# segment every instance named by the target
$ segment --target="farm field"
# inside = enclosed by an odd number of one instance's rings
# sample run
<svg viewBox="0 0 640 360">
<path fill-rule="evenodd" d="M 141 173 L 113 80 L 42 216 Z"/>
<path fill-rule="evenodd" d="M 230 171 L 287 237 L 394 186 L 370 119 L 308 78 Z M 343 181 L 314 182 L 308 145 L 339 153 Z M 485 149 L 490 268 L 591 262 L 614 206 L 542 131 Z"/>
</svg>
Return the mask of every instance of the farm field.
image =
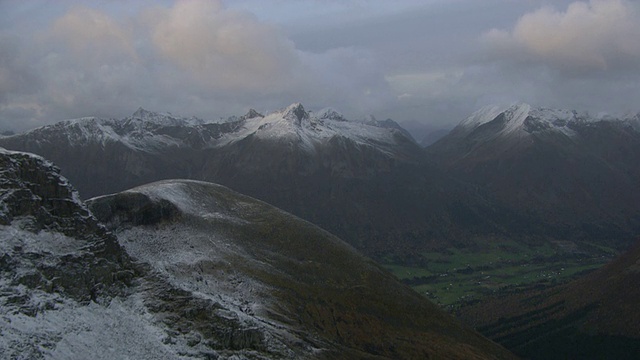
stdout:
<svg viewBox="0 0 640 360">
<path fill-rule="evenodd" d="M 545 287 L 567 281 L 598 268 L 612 259 L 618 253 L 613 249 L 594 245 L 591 252 L 572 252 L 554 244 L 547 244 L 540 246 L 527 246 L 511 242 L 491 243 L 482 250 L 472 249 L 463 250 L 451 248 L 437 252 L 422 253 L 414 265 L 406 266 L 387 258 L 382 265 L 389 270 L 403 282 L 441 306 L 451 310 L 464 305 L 481 301 L 485 296 L 500 293 L 512 293 L 535 287 Z"/>
</svg>

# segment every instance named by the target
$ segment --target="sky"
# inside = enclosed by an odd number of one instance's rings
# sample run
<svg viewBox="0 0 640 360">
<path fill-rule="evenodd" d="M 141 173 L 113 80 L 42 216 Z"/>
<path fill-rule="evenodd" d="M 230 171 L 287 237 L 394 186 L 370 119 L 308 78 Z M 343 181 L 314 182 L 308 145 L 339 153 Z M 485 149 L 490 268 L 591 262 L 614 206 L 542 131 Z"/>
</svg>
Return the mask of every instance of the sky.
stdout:
<svg viewBox="0 0 640 360">
<path fill-rule="evenodd" d="M 66 119 L 88 116 L 122 118 L 141 108 L 208 120 L 243 114 L 251 108 L 267 113 L 300 101 L 308 111 L 331 107 L 354 119 L 373 115 L 379 119 L 392 118 L 416 133 L 452 127 L 483 105 L 525 102 L 535 106 L 614 114 L 640 111 L 640 2 L 629 0 L 544 1 L 540 0 L 206 0 L 161 1 L 89 0 L 0 0 L 0 131 L 22 131 Z"/>
</svg>

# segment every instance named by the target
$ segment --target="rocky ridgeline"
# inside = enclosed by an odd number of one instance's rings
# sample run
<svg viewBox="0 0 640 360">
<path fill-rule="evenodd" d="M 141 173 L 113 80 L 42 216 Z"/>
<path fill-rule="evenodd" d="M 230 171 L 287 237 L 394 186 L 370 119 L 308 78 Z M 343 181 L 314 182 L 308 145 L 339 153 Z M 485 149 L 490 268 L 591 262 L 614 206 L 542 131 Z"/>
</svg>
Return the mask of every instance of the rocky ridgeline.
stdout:
<svg viewBox="0 0 640 360">
<path fill-rule="evenodd" d="M 97 300 L 100 296 L 112 293 L 133 277 L 134 272 L 126 256 L 118 244 L 117 239 L 102 227 L 79 199 L 76 191 L 59 172 L 58 168 L 40 157 L 25 153 L 3 151 L 0 155 L 0 224 L 4 225 L 3 232 L 8 235 L 1 245 L 0 267 L 4 285 L 23 285 L 30 289 L 62 293 L 80 301 Z M 26 311 L 35 312 L 36 308 L 28 306 L 29 297 L 24 295 L 21 299 L 14 298 L 16 304 Z M 38 244 L 34 239 L 46 239 L 46 244 Z"/>
</svg>

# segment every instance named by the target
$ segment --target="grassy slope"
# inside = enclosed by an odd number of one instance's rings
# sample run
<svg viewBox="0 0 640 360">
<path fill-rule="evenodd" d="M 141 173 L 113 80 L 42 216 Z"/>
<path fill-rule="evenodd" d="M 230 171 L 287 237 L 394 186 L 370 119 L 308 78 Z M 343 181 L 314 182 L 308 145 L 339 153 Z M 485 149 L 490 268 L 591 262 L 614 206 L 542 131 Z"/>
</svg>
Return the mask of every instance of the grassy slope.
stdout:
<svg viewBox="0 0 640 360">
<path fill-rule="evenodd" d="M 407 287 L 401 285 L 389 274 L 372 261 L 356 253 L 351 247 L 313 225 L 275 209 L 268 205 L 240 195 L 224 188 L 217 188 L 216 199 L 228 201 L 229 208 L 235 208 L 237 203 L 251 203 L 240 215 L 249 221 L 249 225 L 235 226 L 229 229 L 239 241 L 250 241 L 244 244 L 256 258 L 272 263 L 277 272 L 265 271 L 246 268 L 242 270 L 268 284 L 276 285 L 280 290 L 276 295 L 291 314 L 295 314 L 306 327 L 313 328 L 323 336 L 352 349 L 364 349 L 368 352 L 395 358 L 424 358 L 435 355 L 444 358 L 476 358 L 509 356 L 464 327 Z"/>
</svg>

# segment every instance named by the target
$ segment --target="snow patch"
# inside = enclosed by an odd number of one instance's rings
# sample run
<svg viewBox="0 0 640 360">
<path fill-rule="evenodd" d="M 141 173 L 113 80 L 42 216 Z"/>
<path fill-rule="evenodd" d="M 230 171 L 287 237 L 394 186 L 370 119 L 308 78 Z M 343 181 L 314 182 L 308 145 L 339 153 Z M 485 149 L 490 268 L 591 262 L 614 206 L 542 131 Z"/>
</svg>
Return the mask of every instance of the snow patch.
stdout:
<svg viewBox="0 0 640 360">
<path fill-rule="evenodd" d="M 21 223 L 23 219 L 18 219 L 13 221 L 12 226 L 6 226 L 0 225 L 0 252 L 5 253 L 11 253 L 15 248 L 19 248 L 26 253 L 49 253 L 59 256 L 69 254 L 78 254 L 78 252 L 83 251 L 87 244 L 86 241 L 76 239 L 57 232 L 50 232 L 45 230 L 35 233 L 22 229 Z"/>
<path fill-rule="evenodd" d="M 154 322 L 142 304 L 142 300 L 133 296 L 126 299 L 115 298 L 105 306 L 94 303 L 82 305 L 70 300 L 57 298 L 54 295 L 35 290 L 31 295 L 34 299 L 38 298 L 42 301 L 55 301 L 59 308 L 41 311 L 34 317 L 19 313 L 8 312 L 6 307 L 0 306 L 0 352 L 9 358 L 37 358 L 43 355 L 49 359 L 146 359 L 179 359 L 178 352 L 189 352 L 186 348 L 182 351 L 170 348 L 162 342 L 164 330 Z"/>
</svg>

